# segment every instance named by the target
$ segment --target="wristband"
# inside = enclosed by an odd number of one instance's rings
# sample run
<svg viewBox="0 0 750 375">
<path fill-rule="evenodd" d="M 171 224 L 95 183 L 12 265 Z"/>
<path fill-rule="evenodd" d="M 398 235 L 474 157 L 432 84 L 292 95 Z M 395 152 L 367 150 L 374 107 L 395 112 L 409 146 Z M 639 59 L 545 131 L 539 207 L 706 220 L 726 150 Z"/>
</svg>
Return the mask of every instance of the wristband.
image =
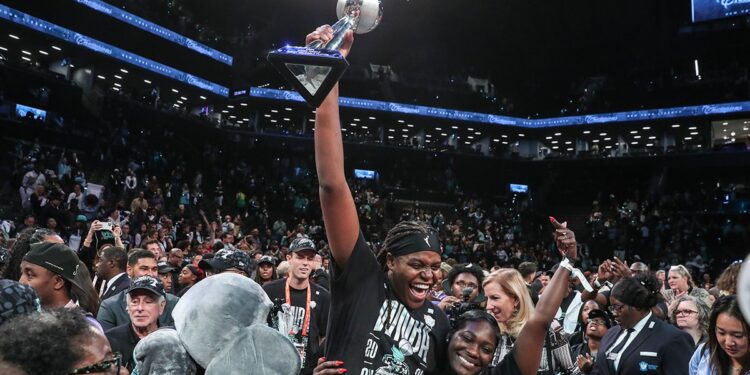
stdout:
<svg viewBox="0 0 750 375">
<path fill-rule="evenodd" d="M 600 283 L 598 279 L 595 279 L 593 282 L 594 287 L 597 287 L 595 288 L 599 289 L 604 285 Z"/>
<path fill-rule="evenodd" d="M 569 258 L 562 258 L 564 259 L 560 262 L 559 266 L 564 268 L 573 273 L 574 268 L 573 267 L 568 259 Z"/>
</svg>

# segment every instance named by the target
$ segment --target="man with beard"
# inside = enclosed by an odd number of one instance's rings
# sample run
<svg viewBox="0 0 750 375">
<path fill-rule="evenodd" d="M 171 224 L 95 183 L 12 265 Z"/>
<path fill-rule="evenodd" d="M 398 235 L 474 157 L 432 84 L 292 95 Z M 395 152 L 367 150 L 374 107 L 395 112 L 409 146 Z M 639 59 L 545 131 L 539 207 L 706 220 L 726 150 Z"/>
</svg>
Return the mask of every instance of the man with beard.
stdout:
<svg viewBox="0 0 750 375">
<path fill-rule="evenodd" d="M 312 374 L 317 360 L 322 354 L 321 341 L 325 338 L 330 297 L 329 293 L 323 288 L 309 281 L 310 275 L 313 270 L 317 253 L 314 242 L 308 238 L 301 237 L 294 240 L 290 247 L 290 254 L 286 256 L 290 266 L 288 277 L 267 283 L 263 288 L 276 307 L 271 311 L 270 321 L 271 325 L 283 334 L 288 335 L 299 352 L 302 362 L 302 368 L 299 374 Z"/>
</svg>

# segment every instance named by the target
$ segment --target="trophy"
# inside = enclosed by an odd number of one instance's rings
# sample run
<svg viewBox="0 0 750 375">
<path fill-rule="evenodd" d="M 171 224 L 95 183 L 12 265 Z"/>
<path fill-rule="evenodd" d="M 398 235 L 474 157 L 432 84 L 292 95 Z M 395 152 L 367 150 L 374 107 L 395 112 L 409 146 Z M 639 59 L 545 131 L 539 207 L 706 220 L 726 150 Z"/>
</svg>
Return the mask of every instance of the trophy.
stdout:
<svg viewBox="0 0 750 375">
<path fill-rule="evenodd" d="M 338 0 L 336 9 L 339 19 L 333 26 L 333 37 L 327 44 L 317 39 L 304 47 L 286 46 L 268 54 L 268 60 L 310 105 L 317 108 L 322 102 L 350 65 L 338 50 L 343 42 L 345 34 L 349 29 L 358 34 L 364 34 L 376 28 L 381 21 L 383 8 L 381 0 Z"/>
</svg>

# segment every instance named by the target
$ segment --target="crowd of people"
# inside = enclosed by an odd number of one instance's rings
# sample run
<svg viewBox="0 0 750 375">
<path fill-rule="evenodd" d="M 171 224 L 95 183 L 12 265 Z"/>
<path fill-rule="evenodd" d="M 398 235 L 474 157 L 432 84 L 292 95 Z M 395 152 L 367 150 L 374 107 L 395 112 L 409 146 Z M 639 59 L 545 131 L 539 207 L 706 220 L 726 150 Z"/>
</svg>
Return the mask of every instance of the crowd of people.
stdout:
<svg viewBox="0 0 750 375">
<path fill-rule="evenodd" d="M 734 224 L 701 226 L 697 219 L 682 217 L 682 209 L 697 201 L 676 193 L 658 199 L 606 199 L 595 202 L 584 233 L 574 233 L 565 221 L 539 216 L 527 197 L 511 196 L 503 200 L 456 194 L 449 205 L 401 204 L 377 182 L 346 178 L 336 87 L 316 112 L 314 158 L 296 158 L 294 153 L 251 164 L 206 144 L 203 149 L 182 150 L 183 140 L 169 128 L 139 129 L 128 125 L 129 118 L 113 115 L 97 133 L 104 140 L 87 153 L 36 143 L 16 145 L 7 169 L 13 170 L 16 214 L 0 224 L 0 374 L 162 374 L 227 373 L 227 368 L 263 369 L 266 373 L 337 374 L 745 374 L 750 373 L 747 321 L 740 312 L 736 295 L 740 262 L 711 252 L 741 237 Z M 320 28 L 307 39 L 331 39 L 330 29 Z M 343 53 L 347 53 L 353 38 L 348 34 Z"/>
</svg>

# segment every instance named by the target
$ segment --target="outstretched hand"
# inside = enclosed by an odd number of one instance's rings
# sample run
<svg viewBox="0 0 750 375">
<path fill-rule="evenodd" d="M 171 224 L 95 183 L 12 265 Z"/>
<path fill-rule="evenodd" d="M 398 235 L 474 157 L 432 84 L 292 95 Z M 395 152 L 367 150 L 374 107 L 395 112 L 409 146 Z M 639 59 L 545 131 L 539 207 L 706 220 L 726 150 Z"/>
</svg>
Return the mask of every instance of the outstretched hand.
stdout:
<svg viewBox="0 0 750 375">
<path fill-rule="evenodd" d="M 308 45 L 313 42 L 319 40 L 325 44 L 331 41 L 334 36 L 334 32 L 333 28 L 329 25 L 324 25 L 319 27 L 314 31 L 306 36 L 305 45 Z M 342 44 L 339 48 L 339 51 L 343 57 L 347 57 L 351 49 L 354 38 L 353 30 L 349 30 L 345 33 Z"/>
<path fill-rule="evenodd" d="M 334 375 L 343 374 L 347 372 L 346 368 L 341 368 L 344 362 L 340 361 L 327 361 L 322 357 L 318 359 L 318 364 L 313 371 L 313 375 Z"/>
<path fill-rule="evenodd" d="M 572 261 L 577 260 L 577 244 L 574 232 L 567 228 L 567 222 L 559 223 L 555 218 L 550 216 L 549 219 L 555 230 L 554 237 L 556 244 L 561 255 L 566 257 Z"/>
</svg>

